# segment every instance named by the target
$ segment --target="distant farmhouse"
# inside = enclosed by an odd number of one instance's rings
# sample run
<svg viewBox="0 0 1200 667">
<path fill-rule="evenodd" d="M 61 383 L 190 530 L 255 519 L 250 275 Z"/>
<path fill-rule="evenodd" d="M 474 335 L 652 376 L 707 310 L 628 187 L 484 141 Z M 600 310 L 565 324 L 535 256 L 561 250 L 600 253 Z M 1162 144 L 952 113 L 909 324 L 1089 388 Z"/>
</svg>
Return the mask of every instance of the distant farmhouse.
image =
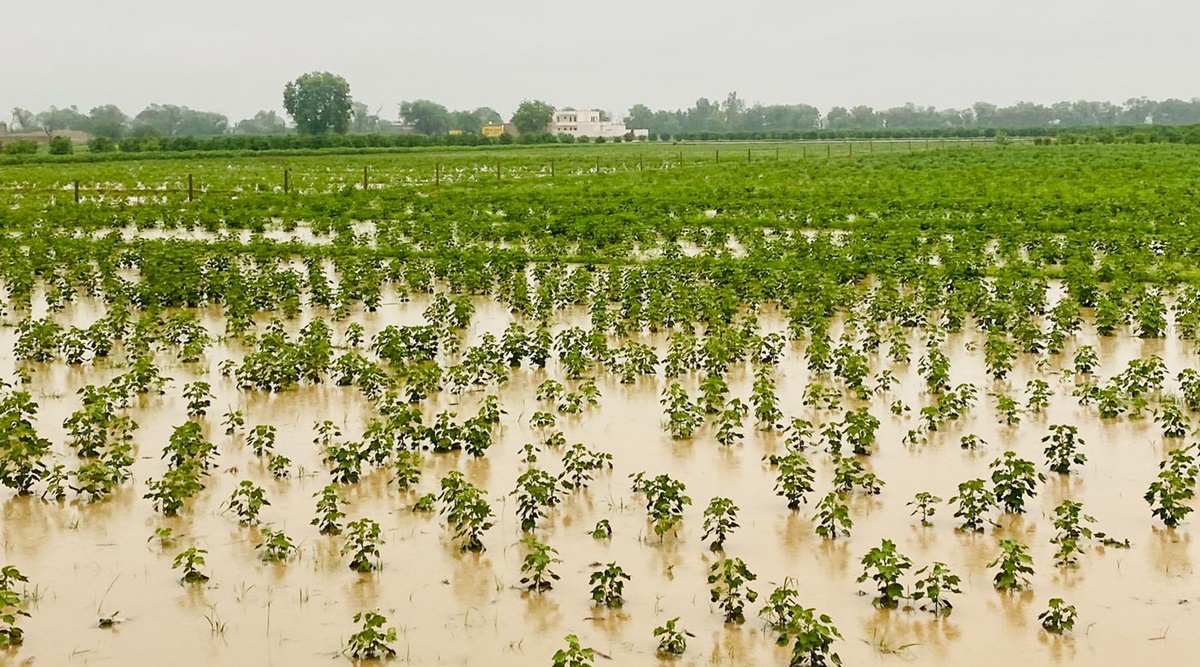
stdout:
<svg viewBox="0 0 1200 667">
<path fill-rule="evenodd" d="M 512 123 L 505 123 L 503 124 L 494 124 L 484 125 L 481 130 L 482 136 L 490 138 L 498 138 L 504 134 L 508 134 L 514 137 L 519 134 L 519 130 Z"/>
<path fill-rule="evenodd" d="M 608 138 L 623 137 L 631 134 L 635 137 L 643 137 L 648 136 L 648 130 L 629 130 L 624 123 L 617 123 L 601 120 L 601 112 L 596 110 L 565 110 L 555 112 L 550 128 L 551 134 L 565 134 L 577 137 L 587 137 L 591 138 L 604 137 Z"/>
</svg>

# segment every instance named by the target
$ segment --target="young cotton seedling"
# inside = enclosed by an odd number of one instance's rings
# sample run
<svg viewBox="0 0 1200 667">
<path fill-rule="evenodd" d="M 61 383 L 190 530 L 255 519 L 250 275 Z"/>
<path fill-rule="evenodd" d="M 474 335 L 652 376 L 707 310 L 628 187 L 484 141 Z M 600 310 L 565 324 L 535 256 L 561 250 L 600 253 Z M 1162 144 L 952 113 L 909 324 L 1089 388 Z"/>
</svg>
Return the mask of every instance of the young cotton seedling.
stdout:
<svg viewBox="0 0 1200 667">
<path fill-rule="evenodd" d="M 984 479 L 974 479 L 959 484 L 957 495 L 951 498 L 949 502 L 958 504 L 954 516 L 963 520 L 958 530 L 969 532 L 982 532 L 984 528 L 984 523 L 988 521 L 986 514 L 997 504 L 994 494 L 986 488 Z"/>
<path fill-rule="evenodd" d="M 679 617 L 667 620 L 665 624 L 654 629 L 653 636 L 659 639 L 657 652 L 663 655 L 672 656 L 682 655 L 686 650 L 688 637 L 695 637 L 695 635 L 683 629 L 678 628 Z"/>
<path fill-rule="evenodd" d="M 884 539 L 879 547 L 872 548 L 861 560 L 864 570 L 857 580 L 860 584 L 870 578 L 876 583 L 878 594 L 871 602 L 877 607 L 886 608 L 896 608 L 904 595 L 904 589 L 899 580 L 903 573 L 912 567 L 912 561 L 897 551 L 894 542 Z"/>
<path fill-rule="evenodd" d="M 1069 632 L 1073 629 L 1077 616 L 1076 608 L 1072 605 L 1066 604 L 1062 598 L 1053 598 L 1049 600 L 1047 611 L 1040 613 L 1038 618 L 1044 630 L 1053 634 L 1059 635 Z"/>
<path fill-rule="evenodd" d="M 552 667 L 594 667 L 595 649 L 581 646 L 577 635 L 571 634 L 564 637 L 568 647 L 557 651 L 552 658 Z"/>
<path fill-rule="evenodd" d="M 396 652 L 391 645 L 397 638 L 397 632 L 395 628 L 383 628 L 387 623 L 387 618 L 376 612 L 359 612 L 353 618 L 353 622 L 361 625 L 361 630 L 351 635 L 343 652 L 356 660 L 363 659 L 368 660 L 395 658 Z"/>
<path fill-rule="evenodd" d="M 987 564 L 987 568 L 998 567 L 999 569 L 993 580 L 996 589 L 1002 591 L 1023 590 L 1029 586 L 1029 579 L 1034 573 L 1032 556 L 1030 556 L 1028 547 L 1013 540 L 1000 540 L 1001 554 L 995 559 Z"/>
<path fill-rule="evenodd" d="M 341 550 L 343 556 L 350 555 L 349 568 L 360 573 L 365 573 L 378 569 L 380 555 L 379 548 L 384 542 L 380 525 L 372 520 L 364 518 L 349 523 L 346 528 L 346 541 Z"/>
<path fill-rule="evenodd" d="M 1023 513 L 1025 500 L 1036 496 L 1036 483 L 1045 482 L 1045 476 L 1037 472 L 1033 463 L 1017 457 L 1015 452 L 1007 451 L 988 467 L 993 471 L 991 478 L 994 485 L 994 496 L 1007 513 Z"/>
<path fill-rule="evenodd" d="M 937 562 L 916 571 L 916 575 L 926 574 L 914 584 L 914 593 L 912 597 L 915 602 L 925 601 L 920 608 L 930 610 L 936 615 L 949 614 L 954 606 L 946 597 L 949 593 L 961 593 L 959 586 L 961 579 L 950 571 L 944 563 Z"/>
<path fill-rule="evenodd" d="M 521 571 L 524 575 L 519 582 L 528 590 L 539 593 L 553 588 L 553 583 L 561 578 L 549 568 L 563 561 L 556 557 L 557 551 L 545 544 L 540 543 L 534 536 L 527 536 L 522 541 L 522 545 L 528 550 L 521 567 Z"/>
<path fill-rule="evenodd" d="M 816 522 L 815 533 L 826 539 L 835 539 L 839 536 L 848 536 L 853 525 L 849 512 L 849 508 L 844 502 L 844 495 L 836 492 L 829 492 L 816 506 Z"/>
<path fill-rule="evenodd" d="M 171 568 L 183 570 L 181 580 L 185 583 L 201 583 L 209 580 L 209 576 L 203 573 L 200 568 L 205 565 L 204 555 L 208 553 L 207 550 L 190 547 L 176 556 Z"/>
<path fill-rule="evenodd" d="M 914 496 L 914 500 L 907 503 L 907 506 L 914 507 L 911 516 L 919 516 L 921 525 L 927 527 L 932 525 L 928 519 L 936 514 L 936 506 L 942 502 L 942 499 L 927 492 L 919 492 Z"/>
<path fill-rule="evenodd" d="M 593 572 L 588 583 L 593 586 L 591 590 L 591 596 L 594 604 L 601 605 L 611 608 L 619 607 L 624 604 L 623 592 L 625 583 L 630 580 L 630 576 L 619 566 L 614 561 L 603 568 Z"/>
<path fill-rule="evenodd" d="M 740 526 L 737 522 L 738 507 L 728 498 L 714 497 L 704 512 L 703 532 L 703 539 L 708 541 L 711 537 L 710 549 L 714 551 L 722 550 L 729 533 Z"/>
<path fill-rule="evenodd" d="M 1050 433 L 1042 438 L 1042 442 L 1046 444 L 1044 451 L 1048 468 L 1053 472 L 1062 475 L 1070 474 L 1073 466 L 1082 466 L 1087 460 L 1085 455 L 1076 450 L 1085 444 L 1083 439 L 1078 437 L 1078 427 L 1060 424 L 1050 426 Z"/>
<path fill-rule="evenodd" d="M 265 499 L 265 490 L 248 480 L 243 480 L 231 496 L 227 504 L 227 508 L 238 516 L 241 523 L 252 525 L 258 523 L 258 516 L 263 506 L 269 506 L 270 502 Z"/>
<path fill-rule="evenodd" d="M 725 622 L 740 624 L 745 620 L 744 610 L 746 604 L 754 602 L 758 596 L 757 592 L 748 588 L 748 583 L 757 579 L 740 558 L 722 558 L 711 566 L 707 581 L 711 585 L 710 600 L 718 605 L 724 614 Z"/>
</svg>

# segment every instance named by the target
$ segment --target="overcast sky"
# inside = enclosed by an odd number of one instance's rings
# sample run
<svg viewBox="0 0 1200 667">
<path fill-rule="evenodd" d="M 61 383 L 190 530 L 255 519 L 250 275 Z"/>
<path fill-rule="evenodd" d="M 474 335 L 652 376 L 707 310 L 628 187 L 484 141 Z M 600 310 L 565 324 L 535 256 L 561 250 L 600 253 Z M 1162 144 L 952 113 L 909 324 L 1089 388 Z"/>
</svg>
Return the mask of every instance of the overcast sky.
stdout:
<svg viewBox="0 0 1200 667">
<path fill-rule="evenodd" d="M 1132 97 L 1200 97 L 1200 3 L 1183 0 L 853 0 L 604 0 L 410 1 L 210 0 L 183 3 L 160 0 L 5 0 L 0 3 L 0 121 L 15 105 L 39 111 L 49 106 L 116 104 L 132 115 L 151 103 L 171 103 L 226 113 L 234 122 L 261 109 L 279 109 L 284 83 L 309 70 L 328 70 L 346 77 L 355 98 L 393 119 L 401 100 L 429 98 L 454 109 L 492 106 L 507 116 L 523 98 L 543 99 L 557 106 L 596 107 L 619 113 L 637 102 L 656 108 L 687 108 L 700 96 L 722 99 L 731 90 L 750 102 L 887 107 L 908 103 L 961 108 L 979 100 L 1003 104 L 1085 99 L 1121 102 Z"/>
</svg>

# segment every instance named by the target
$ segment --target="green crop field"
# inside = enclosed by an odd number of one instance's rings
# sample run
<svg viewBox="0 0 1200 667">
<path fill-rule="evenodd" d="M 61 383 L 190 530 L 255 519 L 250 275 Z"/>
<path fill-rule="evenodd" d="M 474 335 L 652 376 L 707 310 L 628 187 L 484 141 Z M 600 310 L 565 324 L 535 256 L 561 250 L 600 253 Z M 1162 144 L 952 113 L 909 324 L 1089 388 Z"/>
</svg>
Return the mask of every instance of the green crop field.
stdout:
<svg viewBox="0 0 1200 667">
<path fill-rule="evenodd" d="M 397 657 L 417 664 L 586 665 L 726 664 L 859 665 L 892 658 L 931 664 L 1174 664 L 1195 651 L 1192 512 L 1199 467 L 1193 435 L 1200 404 L 1200 145 L 1067 145 L 919 139 L 878 141 L 638 144 L 415 150 L 404 152 L 25 164 L 0 168 L 0 657 L 64 664 L 78 656 L 135 665 L 236 659 L 251 664 Z"/>
</svg>

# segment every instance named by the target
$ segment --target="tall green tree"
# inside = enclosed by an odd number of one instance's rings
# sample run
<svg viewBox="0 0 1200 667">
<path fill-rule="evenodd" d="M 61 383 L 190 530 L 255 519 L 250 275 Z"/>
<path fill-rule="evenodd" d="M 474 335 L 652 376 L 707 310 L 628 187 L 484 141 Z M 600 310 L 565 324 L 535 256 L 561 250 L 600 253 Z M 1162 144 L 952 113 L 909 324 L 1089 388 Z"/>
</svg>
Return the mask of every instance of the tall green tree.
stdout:
<svg viewBox="0 0 1200 667">
<path fill-rule="evenodd" d="M 125 132 L 128 118 L 117 106 L 109 104 L 92 108 L 89 114 L 90 128 L 90 133 L 96 136 L 114 140 L 121 138 Z"/>
<path fill-rule="evenodd" d="M 12 121 L 10 126 L 12 131 L 21 133 L 41 131 L 42 127 L 38 122 L 36 115 L 31 111 L 16 106 L 12 111 Z"/>
<path fill-rule="evenodd" d="M 524 100 L 512 117 L 511 122 L 521 134 L 543 134 L 547 132 L 555 111 L 554 107 L 541 100 Z"/>
<path fill-rule="evenodd" d="M 655 120 L 653 111 L 646 104 L 636 104 L 630 107 L 626 117 L 626 125 L 631 129 L 649 129 L 653 125 Z"/>
<path fill-rule="evenodd" d="M 257 112 L 253 118 L 240 121 L 236 124 L 233 130 L 234 134 L 249 135 L 271 135 L 284 134 L 287 130 L 286 123 L 274 110 L 264 111 Z"/>
<path fill-rule="evenodd" d="M 489 107 L 481 107 L 474 110 L 462 110 L 450 112 L 450 129 L 466 133 L 478 134 L 483 126 L 499 124 L 503 122 L 502 116 L 496 111 Z"/>
<path fill-rule="evenodd" d="M 184 136 L 214 136 L 224 134 L 228 128 L 228 118 L 218 113 L 193 110 L 185 106 L 152 104 L 135 117 L 135 129 L 144 128 L 151 130 L 154 135 L 167 137 Z"/>
<path fill-rule="evenodd" d="M 90 123 L 88 117 L 79 111 L 77 107 L 73 106 L 61 109 L 53 106 L 37 115 L 37 120 L 45 131 L 52 133 L 64 130 L 88 131 Z"/>
<path fill-rule="evenodd" d="M 429 100 L 423 100 L 405 101 L 400 104 L 400 114 L 401 120 L 404 124 L 412 127 L 417 133 L 430 136 L 444 135 L 451 127 L 451 115 L 445 106 Z"/>
<path fill-rule="evenodd" d="M 353 104 L 349 85 L 345 79 L 328 72 L 310 72 L 285 85 L 283 97 L 284 107 L 293 120 L 299 132 L 305 134 L 345 133 L 350 129 Z"/>
</svg>

